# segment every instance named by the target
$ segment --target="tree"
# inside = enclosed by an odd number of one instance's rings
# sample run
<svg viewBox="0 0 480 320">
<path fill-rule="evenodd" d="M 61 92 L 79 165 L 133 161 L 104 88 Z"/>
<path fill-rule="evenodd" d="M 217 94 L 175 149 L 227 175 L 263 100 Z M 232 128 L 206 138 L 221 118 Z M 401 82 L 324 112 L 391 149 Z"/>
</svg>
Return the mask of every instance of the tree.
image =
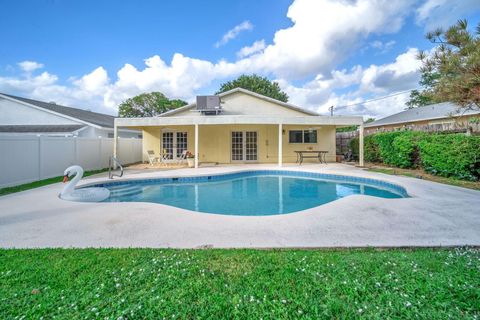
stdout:
<svg viewBox="0 0 480 320">
<path fill-rule="evenodd" d="M 123 102 L 119 106 L 119 117 L 151 117 L 156 116 L 170 110 L 183 106 L 187 104 L 184 100 L 176 99 L 170 100 L 163 94 L 159 92 L 152 92 L 150 93 L 143 93 L 132 98 L 130 98 Z"/>
<path fill-rule="evenodd" d="M 244 89 L 282 101 L 287 102 L 289 97 L 286 93 L 281 90 L 277 82 L 271 82 L 268 78 L 259 76 L 255 74 L 250 75 L 242 75 L 236 79 L 222 84 L 219 90 L 215 94 L 222 93 L 239 87 Z"/>
<path fill-rule="evenodd" d="M 468 24 L 466 20 L 459 20 L 457 23 L 446 30 L 438 29 L 432 32 L 427 33 L 426 38 L 436 46 L 431 55 L 421 51 L 418 57 L 422 62 L 421 72 L 422 74 L 422 79 L 420 83 L 423 87 L 422 91 L 413 91 L 410 97 L 409 106 L 417 106 L 426 104 L 446 101 L 450 101 L 459 105 L 461 110 L 465 110 L 480 109 L 480 23 L 476 29 L 476 33 L 468 32 Z"/>
<path fill-rule="evenodd" d="M 422 91 L 416 90 L 412 90 L 410 94 L 410 100 L 405 104 L 409 107 L 406 109 L 411 109 L 417 107 L 424 106 L 435 103 L 444 101 L 439 101 L 439 98 L 435 99 L 435 95 L 433 93 L 433 89 L 439 77 L 439 72 L 423 72 L 422 70 L 421 79 L 419 83 L 423 89 Z"/>
</svg>

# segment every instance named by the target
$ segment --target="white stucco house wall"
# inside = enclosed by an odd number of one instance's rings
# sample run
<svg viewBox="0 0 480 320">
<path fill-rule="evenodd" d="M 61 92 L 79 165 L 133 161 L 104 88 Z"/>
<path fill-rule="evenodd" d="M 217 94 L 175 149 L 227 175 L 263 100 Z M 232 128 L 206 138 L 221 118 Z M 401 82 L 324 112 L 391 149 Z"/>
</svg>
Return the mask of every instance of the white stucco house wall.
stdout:
<svg viewBox="0 0 480 320">
<path fill-rule="evenodd" d="M 33 135 L 64 136 L 71 137 L 71 136 L 91 138 L 96 137 L 109 138 L 113 138 L 114 134 L 114 116 L 56 104 L 0 93 L 0 135 Z M 126 129 L 118 130 L 118 136 L 124 138 L 141 138 L 141 132 L 137 130 Z"/>
</svg>

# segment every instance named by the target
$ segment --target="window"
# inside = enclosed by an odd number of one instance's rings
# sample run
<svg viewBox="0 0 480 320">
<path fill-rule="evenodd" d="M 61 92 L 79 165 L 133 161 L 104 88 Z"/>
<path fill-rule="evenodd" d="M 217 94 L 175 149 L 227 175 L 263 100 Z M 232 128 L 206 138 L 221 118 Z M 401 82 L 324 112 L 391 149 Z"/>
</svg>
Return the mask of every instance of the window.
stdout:
<svg viewBox="0 0 480 320">
<path fill-rule="evenodd" d="M 306 130 L 303 132 L 304 142 L 305 143 L 317 143 L 317 130 Z"/>
<path fill-rule="evenodd" d="M 289 143 L 317 143 L 317 130 L 290 130 L 289 133 Z"/>
<path fill-rule="evenodd" d="M 108 138 L 114 138 L 114 134 L 112 133 L 108 133 Z"/>
<path fill-rule="evenodd" d="M 290 131 L 289 132 L 289 143 L 302 143 L 303 141 L 303 134 L 302 130 L 292 130 Z"/>
</svg>

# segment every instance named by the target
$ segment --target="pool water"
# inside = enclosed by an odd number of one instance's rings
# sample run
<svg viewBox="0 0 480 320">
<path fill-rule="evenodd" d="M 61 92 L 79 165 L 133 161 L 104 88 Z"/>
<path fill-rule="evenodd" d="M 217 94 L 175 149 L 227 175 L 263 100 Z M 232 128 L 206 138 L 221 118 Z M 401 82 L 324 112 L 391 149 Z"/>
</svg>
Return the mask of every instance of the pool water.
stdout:
<svg viewBox="0 0 480 320">
<path fill-rule="evenodd" d="M 199 212 L 230 215 L 253 216 L 286 214 L 322 205 L 347 196 L 358 194 L 387 198 L 402 198 L 408 196 L 402 187 L 376 180 L 327 175 L 329 179 L 325 179 L 321 174 L 316 174 L 292 172 L 263 172 L 259 171 L 205 177 L 174 178 L 136 181 L 125 183 L 118 183 L 97 185 L 110 189 L 111 195 L 105 202 L 153 202 Z"/>
</svg>

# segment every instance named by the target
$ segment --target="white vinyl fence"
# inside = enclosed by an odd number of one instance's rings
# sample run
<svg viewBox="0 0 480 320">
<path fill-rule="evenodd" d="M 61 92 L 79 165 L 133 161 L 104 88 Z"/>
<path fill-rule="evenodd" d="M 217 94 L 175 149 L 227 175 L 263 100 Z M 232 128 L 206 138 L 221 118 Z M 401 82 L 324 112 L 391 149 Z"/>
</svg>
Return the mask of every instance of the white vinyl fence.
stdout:
<svg viewBox="0 0 480 320">
<path fill-rule="evenodd" d="M 113 153 L 113 138 L 90 138 L 35 136 L 0 136 L 0 187 L 11 186 L 63 175 L 64 170 L 71 165 L 80 165 L 85 170 L 108 168 L 109 158 Z M 142 161 L 142 139 L 135 139 L 118 138 L 118 158 L 123 165 Z"/>
</svg>

